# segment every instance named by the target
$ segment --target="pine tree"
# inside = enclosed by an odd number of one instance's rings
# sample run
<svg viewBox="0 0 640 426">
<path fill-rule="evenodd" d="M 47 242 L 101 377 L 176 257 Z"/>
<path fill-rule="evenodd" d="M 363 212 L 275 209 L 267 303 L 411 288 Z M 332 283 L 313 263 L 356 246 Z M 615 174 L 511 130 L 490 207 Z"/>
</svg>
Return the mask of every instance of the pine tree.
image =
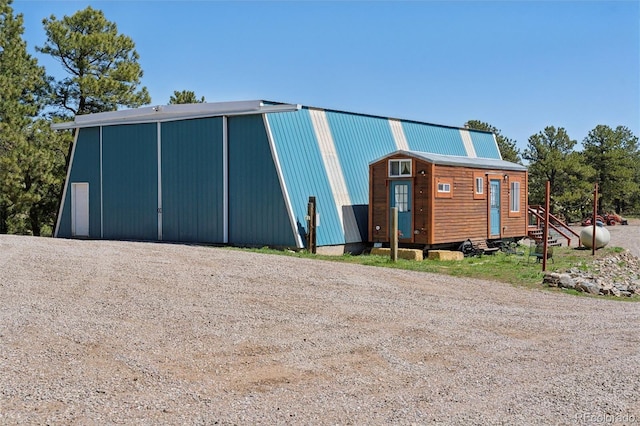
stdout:
<svg viewBox="0 0 640 426">
<path fill-rule="evenodd" d="M 583 156 L 573 150 L 577 142 L 569 137 L 564 128 L 556 128 L 548 125 L 543 131 L 529 137 L 528 145 L 523 154 L 523 158 L 529 162 L 529 203 L 534 204 L 544 204 L 546 183 L 550 181 L 551 199 L 551 209 L 554 214 L 562 214 L 569 220 L 579 220 L 589 205 L 591 190 L 590 180 L 594 173 L 592 169 L 585 164 Z"/>
<path fill-rule="evenodd" d="M 640 160 L 640 154 L 638 150 L 638 138 L 627 127 L 619 126 L 614 129 L 605 125 L 597 125 L 588 135 L 583 142 L 585 161 L 596 170 L 601 195 L 600 202 L 600 209 L 604 212 L 616 212 L 622 214 L 631 205 L 631 201 L 635 199 L 640 191 L 639 184 L 636 179 L 637 164 Z"/>
<path fill-rule="evenodd" d="M 68 76 L 55 84 L 54 104 L 61 108 L 62 115 L 79 115 L 107 111 L 114 111 L 123 106 L 135 108 L 151 102 L 146 86 L 138 89 L 143 74 L 133 40 L 129 37 L 118 33 L 116 24 L 107 20 L 102 11 L 88 7 L 70 16 L 64 16 L 60 21 L 53 15 L 43 21 L 47 39 L 44 46 L 37 48 L 41 52 L 50 55 L 59 61 Z"/>
<path fill-rule="evenodd" d="M 22 14 L 15 15 L 11 6 L 12 0 L 0 0 L 0 159 L 6 159 L 13 154 L 16 147 L 26 143 L 28 130 L 41 107 L 41 101 L 46 93 L 47 86 L 44 68 L 38 66 L 36 59 L 27 53 L 26 44 L 22 37 L 24 31 Z M 4 182 L 3 177 L 7 175 L 6 164 L 0 170 L 0 232 L 5 233 L 11 230 L 8 225 L 11 216 L 23 212 L 17 212 L 6 190 L 12 189 Z"/>
<path fill-rule="evenodd" d="M 199 99 L 197 97 L 193 91 L 184 90 L 182 91 L 174 91 L 174 94 L 170 96 L 169 104 L 180 104 L 201 103 L 205 102 L 204 96 Z"/>
</svg>

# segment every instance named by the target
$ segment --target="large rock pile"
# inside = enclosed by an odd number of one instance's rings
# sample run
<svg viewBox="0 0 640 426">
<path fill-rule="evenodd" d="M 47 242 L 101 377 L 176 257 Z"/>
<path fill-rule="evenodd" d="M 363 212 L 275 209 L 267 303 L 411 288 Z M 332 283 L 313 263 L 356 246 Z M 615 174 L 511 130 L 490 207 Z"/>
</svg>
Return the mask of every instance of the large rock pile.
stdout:
<svg viewBox="0 0 640 426">
<path fill-rule="evenodd" d="M 543 282 L 552 287 L 572 289 L 596 295 L 611 295 L 620 297 L 625 296 L 629 297 L 640 294 L 640 258 L 633 256 L 628 250 L 595 260 L 588 269 L 583 265 L 570 269 L 564 273 L 546 272 Z"/>
</svg>

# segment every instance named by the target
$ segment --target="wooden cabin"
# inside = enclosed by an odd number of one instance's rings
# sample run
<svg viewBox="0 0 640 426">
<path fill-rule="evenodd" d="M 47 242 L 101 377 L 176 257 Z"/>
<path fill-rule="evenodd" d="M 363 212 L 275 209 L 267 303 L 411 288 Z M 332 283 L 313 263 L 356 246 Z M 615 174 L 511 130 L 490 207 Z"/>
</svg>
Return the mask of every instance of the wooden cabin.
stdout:
<svg viewBox="0 0 640 426">
<path fill-rule="evenodd" d="M 440 155 L 422 152 L 399 150 L 369 163 L 369 241 L 375 243 L 389 243 L 390 215 L 392 207 L 398 207 L 398 223 L 399 243 L 405 245 L 420 245 L 427 249 L 458 245 L 465 240 L 517 240 L 527 235 L 527 169 L 522 165 L 495 159 Z"/>
</svg>

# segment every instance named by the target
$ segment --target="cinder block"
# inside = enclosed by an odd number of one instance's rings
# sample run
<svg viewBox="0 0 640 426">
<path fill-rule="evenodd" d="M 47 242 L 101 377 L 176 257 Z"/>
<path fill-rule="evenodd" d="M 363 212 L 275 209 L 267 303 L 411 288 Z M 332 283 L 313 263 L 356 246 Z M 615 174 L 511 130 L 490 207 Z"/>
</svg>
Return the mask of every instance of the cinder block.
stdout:
<svg viewBox="0 0 640 426">
<path fill-rule="evenodd" d="M 463 253 L 459 251 L 439 250 L 430 250 L 428 253 L 428 259 L 433 260 L 441 260 L 445 261 L 452 260 L 462 260 L 464 257 Z"/>
<path fill-rule="evenodd" d="M 423 254 L 422 250 L 416 249 L 410 249 L 398 248 L 398 258 L 410 260 L 421 261 L 423 260 Z M 372 248 L 371 253 L 373 255 L 386 256 L 390 256 L 390 252 L 391 252 L 390 248 Z"/>
</svg>

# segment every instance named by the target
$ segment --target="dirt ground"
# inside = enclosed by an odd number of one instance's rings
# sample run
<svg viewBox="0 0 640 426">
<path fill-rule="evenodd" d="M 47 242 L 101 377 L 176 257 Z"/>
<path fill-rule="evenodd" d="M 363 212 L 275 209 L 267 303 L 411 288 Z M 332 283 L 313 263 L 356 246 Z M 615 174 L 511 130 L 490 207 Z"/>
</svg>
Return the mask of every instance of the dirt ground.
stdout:
<svg viewBox="0 0 640 426">
<path fill-rule="evenodd" d="M 0 246 L 0 424 L 540 424 L 640 424 L 640 304 L 532 290 L 487 281 L 458 279 L 453 277 L 194 246 L 151 243 L 65 240 L 1 235 Z M 640 256 L 640 222 L 610 228 L 613 245 L 627 247 Z"/>
</svg>

